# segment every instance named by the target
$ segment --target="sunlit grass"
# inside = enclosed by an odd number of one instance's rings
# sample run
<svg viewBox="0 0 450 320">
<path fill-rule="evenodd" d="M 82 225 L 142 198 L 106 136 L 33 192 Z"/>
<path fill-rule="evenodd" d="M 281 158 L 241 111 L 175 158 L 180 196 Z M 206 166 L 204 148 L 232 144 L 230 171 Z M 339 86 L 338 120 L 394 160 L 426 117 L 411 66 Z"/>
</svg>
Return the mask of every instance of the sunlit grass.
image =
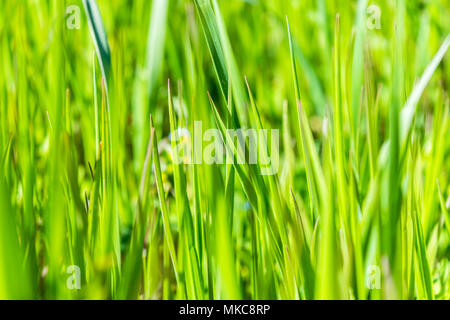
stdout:
<svg viewBox="0 0 450 320">
<path fill-rule="evenodd" d="M 448 1 L 338 1 L 130 0 L 0 1 L 0 277 L 0 299 L 450 299 L 450 144 L 449 135 L 450 33 L 450 6 Z M 280 129 L 279 153 L 280 165 L 275 175 L 264 175 L 265 163 L 260 158 L 255 164 L 245 161 L 251 139 L 238 142 L 226 129 Z M 198 142 L 193 134 L 195 121 L 201 121 L 203 130 L 216 128 L 236 161 L 226 164 L 198 163 L 194 154 L 179 154 L 179 142 L 194 147 Z M 269 136 L 258 141 L 258 149 L 272 150 Z M 68 18 L 80 18 L 80 29 L 69 28 Z M 65 11 L 74 4 L 81 13 Z"/>
</svg>

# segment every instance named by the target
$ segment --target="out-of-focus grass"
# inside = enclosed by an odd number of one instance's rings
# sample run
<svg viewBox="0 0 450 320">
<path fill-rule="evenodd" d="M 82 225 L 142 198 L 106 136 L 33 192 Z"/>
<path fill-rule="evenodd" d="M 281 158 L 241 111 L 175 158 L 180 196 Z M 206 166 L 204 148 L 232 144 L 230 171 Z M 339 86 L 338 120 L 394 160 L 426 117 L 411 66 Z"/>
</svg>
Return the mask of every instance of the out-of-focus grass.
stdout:
<svg viewBox="0 0 450 320">
<path fill-rule="evenodd" d="M 450 299 L 450 147 L 449 136 L 450 30 L 450 3 L 446 1 L 370 1 L 170 0 L 102 1 L 0 1 L 0 283 L 0 298 L 5 299 L 342 299 Z M 179 134 L 186 128 L 192 133 L 195 121 L 201 121 L 203 129 L 218 128 L 224 142 L 234 142 L 226 128 L 280 129 L 280 167 L 276 175 L 261 175 L 264 163 L 183 164 L 177 143 L 194 145 L 196 137 Z M 68 20 L 79 17 L 65 10 L 73 4 L 79 8 L 80 29 L 69 29 Z M 69 285 L 77 274 L 67 273 L 69 265 L 79 267 L 80 289 Z M 245 156 L 246 142 L 229 150 L 237 160 Z M 259 141 L 259 148 L 270 149 L 265 139 Z"/>
</svg>

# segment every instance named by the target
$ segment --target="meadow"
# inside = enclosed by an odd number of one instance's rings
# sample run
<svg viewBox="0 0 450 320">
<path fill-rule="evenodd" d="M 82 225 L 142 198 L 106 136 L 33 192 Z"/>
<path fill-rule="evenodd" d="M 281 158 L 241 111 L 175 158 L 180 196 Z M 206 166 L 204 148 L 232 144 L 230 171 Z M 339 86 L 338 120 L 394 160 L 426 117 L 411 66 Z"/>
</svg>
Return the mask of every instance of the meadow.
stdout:
<svg viewBox="0 0 450 320">
<path fill-rule="evenodd" d="M 0 299 L 450 299 L 450 138 L 450 1 L 446 0 L 112 0 L 0 0 Z M 194 134 L 197 124 L 212 134 L 206 140 Z"/>
</svg>

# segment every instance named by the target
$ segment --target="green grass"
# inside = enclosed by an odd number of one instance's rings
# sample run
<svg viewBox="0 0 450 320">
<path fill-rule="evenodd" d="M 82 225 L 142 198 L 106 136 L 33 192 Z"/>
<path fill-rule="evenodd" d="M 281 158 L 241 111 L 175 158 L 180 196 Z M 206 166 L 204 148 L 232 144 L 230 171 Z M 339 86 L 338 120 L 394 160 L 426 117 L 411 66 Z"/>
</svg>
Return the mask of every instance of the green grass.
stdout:
<svg viewBox="0 0 450 320">
<path fill-rule="evenodd" d="M 450 99 L 450 4 L 447 0 L 421 1 L 349 1 L 192 0 L 114 1 L 94 0 L 0 1 L 0 266 L 0 299 L 450 299 Z M 279 168 L 275 175 L 262 175 L 268 168 L 263 158 L 249 164 L 247 152 L 251 138 L 238 140 L 227 129 L 280 129 Z M 203 130 L 217 128 L 235 162 L 226 164 L 198 163 L 198 153 L 184 154 L 179 146 L 196 147 L 199 142 L 193 132 L 199 120 Z M 80 10 L 80 29 L 69 29 L 67 6 L 76 5 Z M 368 5 L 379 6 L 380 29 L 368 28 Z M 258 141 L 259 150 L 275 152 L 271 132 Z M 76 273 L 67 273 L 68 266 L 78 266 L 80 289 L 70 289 Z M 181 134 L 187 128 L 192 136 Z"/>
</svg>

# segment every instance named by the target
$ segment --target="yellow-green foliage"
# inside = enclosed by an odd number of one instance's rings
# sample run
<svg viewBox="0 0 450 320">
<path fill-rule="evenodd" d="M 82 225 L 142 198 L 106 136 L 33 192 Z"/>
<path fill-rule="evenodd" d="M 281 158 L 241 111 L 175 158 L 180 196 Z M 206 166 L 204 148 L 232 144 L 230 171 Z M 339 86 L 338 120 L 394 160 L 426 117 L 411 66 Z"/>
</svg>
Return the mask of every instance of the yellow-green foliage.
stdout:
<svg viewBox="0 0 450 320">
<path fill-rule="evenodd" d="M 450 131 L 449 108 L 450 64 L 450 4 L 448 0 L 423 1 L 247 0 L 32 0 L 0 2 L 0 299 L 450 299 Z M 235 142 L 228 128 L 280 129 L 279 168 L 275 175 L 262 175 L 264 162 L 216 164 L 196 163 L 194 155 L 179 154 L 179 143 L 193 147 L 200 142 L 192 133 L 199 120 L 204 130 L 215 128 L 235 159 L 245 159 L 250 139 Z M 274 150 L 268 138 L 257 141 L 259 150 Z M 187 130 L 192 136 L 179 135 Z"/>
</svg>

